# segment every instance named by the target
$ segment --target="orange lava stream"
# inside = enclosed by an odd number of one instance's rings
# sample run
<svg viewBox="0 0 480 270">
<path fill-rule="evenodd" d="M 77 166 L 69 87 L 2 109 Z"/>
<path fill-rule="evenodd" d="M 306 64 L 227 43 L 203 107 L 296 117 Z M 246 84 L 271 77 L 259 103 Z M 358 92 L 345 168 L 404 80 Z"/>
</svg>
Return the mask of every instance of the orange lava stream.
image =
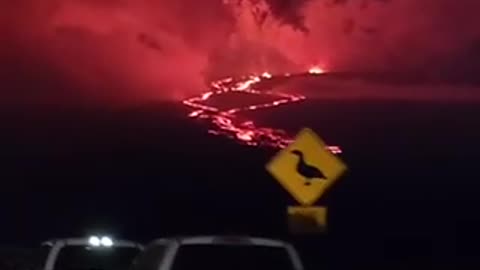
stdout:
<svg viewBox="0 0 480 270">
<path fill-rule="evenodd" d="M 276 148 L 284 148 L 293 142 L 293 137 L 289 136 L 284 130 L 265 127 L 257 127 L 252 120 L 240 120 L 237 114 L 243 112 L 252 111 L 300 102 L 307 98 L 303 95 L 284 93 L 269 91 L 259 91 L 254 88 L 255 84 L 273 77 L 270 73 L 265 72 L 260 76 L 251 76 L 238 80 L 231 78 L 227 78 L 212 82 L 210 90 L 198 96 L 183 100 L 183 104 L 193 109 L 195 109 L 187 115 L 192 118 L 204 119 L 210 122 L 213 126 L 209 129 L 209 133 L 217 135 L 222 135 L 234 139 L 243 144 L 254 146 L 266 146 Z M 206 105 L 206 101 L 212 97 L 226 94 L 232 92 L 240 92 L 255 95 L 268 95 L 275 98 L 275 100 L 267 103 L 255 104 L 244 107 L 239 107 L 222 110 L 213 106 Z M 327 147 L 333 154 L 339 154 L 343 152 L 339 146 L 329 146 Z M 314 75 L 323 74 L 324 70 L 314 67 L 309 70 L 310 74 Z M 284 77 L 292 76 L 289 74 L 285 74 Z"/>
</svg>

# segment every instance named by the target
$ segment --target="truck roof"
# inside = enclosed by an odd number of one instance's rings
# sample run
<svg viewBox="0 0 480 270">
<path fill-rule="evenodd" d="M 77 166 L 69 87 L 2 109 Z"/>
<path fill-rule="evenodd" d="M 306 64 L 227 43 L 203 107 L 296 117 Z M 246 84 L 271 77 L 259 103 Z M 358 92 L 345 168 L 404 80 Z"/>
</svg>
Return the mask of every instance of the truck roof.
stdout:
<svg viewBox="0 0 480 270">
<path fill-rule="evenodd" d="M 43 242 L 42 245 L 47 246 L 51 246 L 59 244 L 62 245 L 89 245 L 89 238 L 65 238 L 61 239 L 53 239 Z M 121 247 L 130 247 L 141 248 L 141 245 L 132 241 L 124 240 L 119 240 L 115 239 L 114 242 L 114 246 Z"/>
<path fill-rule="evenodd" d="M 193 244 L 191 245 L 200 244 L 240 244 L 253 245 L 275 247 L 285 247 L 290 245 L 285 242 L 280 240 L 258 237 L 245 236 L 231 235 L 222 236 L 214 235 L 206 235 L 204 236 L 183 236 L 168 238 L 160 238 L 153 241 L 153 244 L 160 244 L 168 242 L 175 242 L 179 244 Z"/>
</svg>

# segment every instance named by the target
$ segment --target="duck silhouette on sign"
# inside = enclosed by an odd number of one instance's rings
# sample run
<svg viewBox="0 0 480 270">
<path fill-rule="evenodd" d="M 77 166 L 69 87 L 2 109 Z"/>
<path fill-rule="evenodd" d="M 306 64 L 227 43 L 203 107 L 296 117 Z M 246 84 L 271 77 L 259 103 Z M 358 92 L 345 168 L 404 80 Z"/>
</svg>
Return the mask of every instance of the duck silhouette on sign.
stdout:
<svg viewBox="0 0 480 270">
<path fill-rule="evenodd" d="M 299 150 L 292 150 L 291 153 L 295 155 L 299 158 L 296 168 L 297 173 L 304 177 L 305 179 L 305 185 L 311 185 L 311 181 L 315 179 L 322 179 L 326 180 L 328 178 L 319 169 L 311 165 L 307 164 L 304 158 L 304 153 Z"/>
</svg>

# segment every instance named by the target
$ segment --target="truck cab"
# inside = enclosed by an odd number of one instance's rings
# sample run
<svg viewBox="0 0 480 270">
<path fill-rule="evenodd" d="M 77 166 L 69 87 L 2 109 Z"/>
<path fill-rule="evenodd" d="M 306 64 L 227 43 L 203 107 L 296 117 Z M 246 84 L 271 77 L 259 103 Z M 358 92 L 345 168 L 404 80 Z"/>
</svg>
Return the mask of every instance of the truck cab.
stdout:
<svg viewBox="0 0 480 270">
<path fill-rule="evenodd" d="M 39 266 L 37 269 L 46 270 L 127 270 L 135 257 L 142 249 L 141 245 L 134 242 L 123 240 L 115 240 L 105 236 L 101 237 L 96 236 L 92 236 L 88 238 L 78 238 L 58 239 L 47 241 L 42 244 L 40 253 L 38 258 Z"/>
<path fill-rule="evenodd" d="M 283 241 L 263 238 L 228 236 L 200 236 L 198 237 L 185 237 L 158 239 L 149 244 L 146 248 L 134 261 L 131 270 L 201 270 L 205 269 L 212 270 L 250 270 L 257 269 L 262 270 L 266 269 L 285 270 L 304 270 L 299 256 L 293 246 Z"/>
</svg>

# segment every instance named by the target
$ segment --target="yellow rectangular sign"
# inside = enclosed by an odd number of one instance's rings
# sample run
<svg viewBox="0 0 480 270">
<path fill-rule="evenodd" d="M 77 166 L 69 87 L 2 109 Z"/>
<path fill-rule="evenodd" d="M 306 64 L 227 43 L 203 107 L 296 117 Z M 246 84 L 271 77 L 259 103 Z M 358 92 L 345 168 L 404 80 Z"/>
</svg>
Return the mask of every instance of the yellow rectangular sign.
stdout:
<svg viewBox="0 0 480 270">
<path fill-rule="evenodd" d="M 303 233 L 323 233 L 327 231 L 327 207 L 288 207 L 287 211 L 288 217 L 288 224 L 290 232 L 302 234 Z"/>
</svg>

